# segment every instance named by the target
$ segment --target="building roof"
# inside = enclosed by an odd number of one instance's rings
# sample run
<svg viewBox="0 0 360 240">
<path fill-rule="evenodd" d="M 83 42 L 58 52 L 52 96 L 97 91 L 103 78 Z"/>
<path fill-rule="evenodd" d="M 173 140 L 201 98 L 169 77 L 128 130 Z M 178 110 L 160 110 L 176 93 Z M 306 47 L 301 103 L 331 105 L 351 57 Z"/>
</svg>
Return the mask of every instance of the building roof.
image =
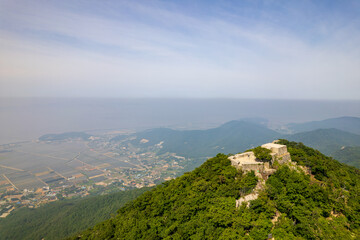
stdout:
<svg viewBox="0 0 360 240">
<path fill-rule="evenodd" d="M 284 145 L 273 143 L 265 143 L 267 144 L 263 144 L 261 147 L 270 149 L 273 148 L 282 148 L 287 146 L 285 145 Z"/>
</svg>

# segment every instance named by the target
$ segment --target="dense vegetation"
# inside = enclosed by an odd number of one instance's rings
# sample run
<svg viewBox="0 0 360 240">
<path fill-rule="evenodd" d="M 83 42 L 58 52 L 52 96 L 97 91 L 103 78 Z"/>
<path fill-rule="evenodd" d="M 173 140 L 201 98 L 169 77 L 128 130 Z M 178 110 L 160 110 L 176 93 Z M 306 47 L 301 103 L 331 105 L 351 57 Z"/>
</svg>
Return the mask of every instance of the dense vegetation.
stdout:
<svg viewBox="0 0 360 240">
<path fill-rule="evenodd" d="M 287 136 L 286 137 L 287 139 L 298 142 L 301 142 L 316 149 L 325 154 L 333 157 L 341 162 L 348 164 L 353 166 L 360 167 L 360 157 L 359 153 L 360 145 L 360 135 L 354 134 L 336 129 L 319 129 L 312 131 L 299 133 Z"/>
<path fill-rule="evenodd" d="M 360 146 L 356 146 L 358 147 L 344 147 L 332 153 L 331 156 L 339 161 L 355 167 L 360 168 Z"/>
<path fill-rule="evenodd" d="M 272 156 L 270 155 L 271 151 L 271 150 L 264 148 L 260 146 L 257 147 L 250 150 L 253 151 L 256 158 L 257 158 L 264 161 L 269 162 L 272 160 Z"/>
<path fill-rule="evenodd" d="M 254 228 L 247 218 L 248 213 L 239 214 L 235 209 L 235 199 L 240 197 L 240 191 L 245 194 L 250 192 L 256 185 L 257 179 L 253 173 L 244 174 L 232 167 L 226 155 L 219 154 L 215 157 L 210 159 L 197 169 L 178 178 L 167 182 L 153 190 L 148 192 L 119 210 L 117 217 L 96 226 L 92 229 L 82 234 L 83 238 L 109 239 L 110 238 L 133 239 L 159 239 L 169 237 L 169 238 L 186 239 L 192 238 L 203 239 L 207 236 L 213 236 L 217 238 L 231 234 L 241 234 Z M 248 225 L 245 230 L 240 227 L 244 221 Z M 254 217 L 260 216 L 255 213 Z"/>
<path fill-rule="evenodd" d="M 109 218 L 116 213 L 117 210 L 127 202 L 134 199 L 149 189 L 145 188 L 132 190 L 105 195 L 73 200 L 64 200 L 51 203 L 35 209 L 23 208 L 14 211 L 6 219 L 0 219 L 0 239 L 60 239 L 74 234 Z"/>
<path fill-rule="evenodd" d="M 269 199 L 281 214 L 280 220 L 275 226 L 273 232 L 277 239 L 291 239 L 295 236 L 307 239 L 358 239 L 360 235 L 360 171 L 354 167 L 350 167 L 330 158 L 311 148 L 305 146 L 301 143 L 289 142 L 283 139 L 280 143 L 286 144 L 293 160 L 300 165 L 305 166 L 311 171 L 311 175 L 306 175 L 302 172 L 295 171 L 286 166 L 282 166 L 275 174 L 271 176 L 267 182 L 268 189 L 267 191 Z"/>
<path fill-rule="evenodd" d="M 288 139 L 292 141 L 301 142 L 318 150 L 326 154 L 331 154 L 340 149 L 344 146 L 360 146 L 360 135 L 354 134 L 336 129 L 317 129 L 317 130 L 306 132 L 298 133 L 293 135 L 287 136 L 287 140 Z"/>
<path fill-rule="evenodd" d="M 145 193 L 119 210 L 117 216 L 94 227 L 74 237 L 85 239 L 236 239 L 267 239 L 270 233 L 277 239 L 360 239 L 360 170 L 340 163 L 303 144 L 282 140 L 281 143 L 286 144 L 294 162 L 305 167 L 310 171 L 310 175 L 298 167 L 291 165 L 281 165 L 276 172 L 267 180 L 265 189 L 261 192 L 258 199 L 251 202 L 248 208 L 245 203 L 238 209 L 235 208 L 235 199 L 239 198 L 241 193 L 245 196 L 255 185 L 257 180 L 253 172 L 244 174 L 231 166 L 227 156 L 220 154 L 206 162 L 197 169 L 174 180 L 167 182 L 153 190 Z"/>
</svg>

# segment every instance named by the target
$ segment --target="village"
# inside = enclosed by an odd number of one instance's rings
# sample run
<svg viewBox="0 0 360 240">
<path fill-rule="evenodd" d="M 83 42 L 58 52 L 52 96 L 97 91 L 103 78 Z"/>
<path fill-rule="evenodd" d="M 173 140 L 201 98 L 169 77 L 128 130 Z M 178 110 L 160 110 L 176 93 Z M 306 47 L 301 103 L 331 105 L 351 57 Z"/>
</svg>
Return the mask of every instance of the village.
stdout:
<svg viewBox="0 0 360 240">
<path fill-rule="evenodd" d="M 5 172 L 1 175 L 0 184 L 0 218 L 5 218 L 14 210 L 21 207 L 36 208 L 44 204 L 64 199 L 77 198 L 126 190 L 130 189 L 155 186 L 157 184 L 174 178 L 183 171 L 184 162 L 189 161 L 183 157 L 170 153 L 163 154 L 159 156 L 155 154 L 155 149 L 136 149 L 130 146 L 124 146 L 120 144 L 109 144 L 106 139 L 96 139 L 88 148 L 90 153 L 83 154 L 79 154 L 67 162 L 67 166 L 71 166 L 73 170 L 66 172 L 54 167 L 48 167 L 44 170 L 36 172 L 31 172 L 33 178 L 37 180 L 36 184 L 32 185 L 28 184 L 24 185 L 26 178 L 12 178 L 12 175 Z M 103 160 L 98 163 L 88 157 L 91 154 L 98 153 L 99 159 Z M 116 165 L 115 158 L 122 159 L 124 165 Z M 9 170 L 10 167 L 3 166 L 2 170 Z M 106 159 L 104 155 L 101 150 L 106 153 Z M 123 167 L 126 163 L 130 167 Z M 26 171 L 19 172 L 24 175 Z M 98 158 L 95 154 L 94 159 Z"/>
</svg>

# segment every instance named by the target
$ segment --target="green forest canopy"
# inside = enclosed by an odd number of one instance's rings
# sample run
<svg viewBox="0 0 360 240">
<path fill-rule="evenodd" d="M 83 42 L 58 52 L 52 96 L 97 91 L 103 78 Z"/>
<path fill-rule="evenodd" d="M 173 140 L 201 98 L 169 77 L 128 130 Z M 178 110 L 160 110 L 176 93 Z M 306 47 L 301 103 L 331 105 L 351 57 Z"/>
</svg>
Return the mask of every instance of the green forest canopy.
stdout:
<svg viewBox="0 0 360 240">
<path fill-rule="evenodd" d="M 249 239 L 267 239 L 270 233 L 277 239 L 360 239 L 360 170 L 340 163 L 300 143 L 281 140 L 279 144 L 286 144 L 294 162 L 309 169 L 312 175 L 307 174 L 298 168 L 281 165 L 278 169 L 266 182 L 266 187 L 257 200 L 251 201 L 250 208 L 243 204 L 239 209 L 235 209 L 235 200 L 240 197 L 240 192 L 247 194 L 256 186 L 257 178 L 253 172 L 244 173 L 232 167 L 226 155 L 220 154 L 208 160 L 198 168 L 174 180 L 169 181 L 142 195 L 135 200 L 128 203 L 118 211 L 118 215 L 111 219 L 103 222 L 86 231 L 76 235 L 71 239 Z M 277 215 L 277 221 L 271 222 Z"/>
<path fill-rule="evenodd" d="M 62 239 L 84 230 L 98 223 L 110 218 L 121 207 L 127 202 L 134 199 L 150 188 L 143 188 L 102 195 L 77 199 L 63 200 L 47 204 L 35 209 L 23 208 L 16 210 L 4 219 L 0 219 L 0 239 L 23 239 Z"/>
</svg>

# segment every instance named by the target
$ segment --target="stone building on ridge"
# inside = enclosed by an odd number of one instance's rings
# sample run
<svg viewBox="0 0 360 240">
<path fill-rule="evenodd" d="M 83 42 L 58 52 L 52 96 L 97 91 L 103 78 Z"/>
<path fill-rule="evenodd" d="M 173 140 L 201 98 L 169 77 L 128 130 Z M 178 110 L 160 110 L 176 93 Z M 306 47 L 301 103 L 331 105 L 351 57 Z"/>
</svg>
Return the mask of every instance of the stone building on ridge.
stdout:
<svg viewBox="0 0 360 240">
<path fill-rule="evenodd" d="M 259 173 L 273 172 L 271 165 L 277 160 L 281 164 L 286 162 L 291 161 L 290 154 L 287 150 L 286 145 L 277 144 L 275 140 L 274 142 L 270 143 L 263 144 L 261 147 L 271 150 L 271 154 L 272 158 L 271 162 L 265 162 L 260 159 L 257 159 L 255 155 L 252 151 L 242 153 L 234 155 L 229 157 L 232 165 L 233 166 L 244 171 L 250 171 L 252 170 Z"/>
</svg>

